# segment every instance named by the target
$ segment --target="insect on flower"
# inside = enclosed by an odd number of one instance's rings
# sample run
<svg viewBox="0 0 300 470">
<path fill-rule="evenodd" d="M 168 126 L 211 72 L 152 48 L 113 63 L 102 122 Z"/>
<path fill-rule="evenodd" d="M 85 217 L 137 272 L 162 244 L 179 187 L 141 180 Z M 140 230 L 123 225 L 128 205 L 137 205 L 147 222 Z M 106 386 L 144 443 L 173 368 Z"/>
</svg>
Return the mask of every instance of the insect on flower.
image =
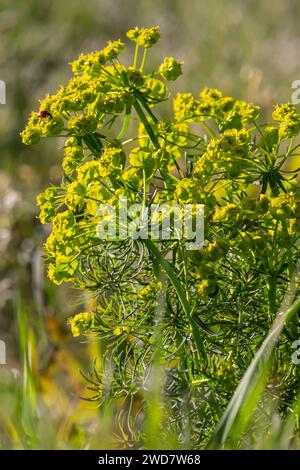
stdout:
<svg viewBox="0 0 300 470">
<path fill-rule="evenodd" d="M 38 112 L 38 117 L 42 118 L 46 118 L 47 117 L 52 118 L 52 114 L 46 110 L 42 110 Z"/>
</svg>

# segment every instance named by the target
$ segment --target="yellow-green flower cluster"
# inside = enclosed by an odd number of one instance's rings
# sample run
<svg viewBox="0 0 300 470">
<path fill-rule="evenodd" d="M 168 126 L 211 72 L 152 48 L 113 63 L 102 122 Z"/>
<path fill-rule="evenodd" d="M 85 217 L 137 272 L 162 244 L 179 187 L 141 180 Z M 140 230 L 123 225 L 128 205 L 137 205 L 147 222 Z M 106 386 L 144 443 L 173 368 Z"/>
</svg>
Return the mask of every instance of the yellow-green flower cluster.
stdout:
<svg viewBox="0 0 300 470">
<path fill-rule="evenodd" d="M 80 212 L 83 208 L 85 201 L 86 194 L 87 190 L 86 186 L 81 183 L 76 179 L 72 183 L 68 185 L 65 197 L 64 202 L 69 210 L 73 211 L 77 211 Z"/>
<path fill-rule="evenodd" d="M 61 86 L 56 94 L 46 96 L 40 103 L 40 111 L 32 113 L 25 129 L 21 134 L 22 140 L 26 145 L 37 144 L 40 138 L 64 133 L 68 136 L 82 137 L 85 144 L 88 148 L 94 150 L 94 146 L 89 136 L 105 125 L 109 114 L 120 116 L 126 106 L 126 113 L 134 107 L 137 97 L 149 111 L 151 104 L 164 100 L 167 92 L 166 87 L 159 79 L 153 77 L 154 73 L 148 76 L 144 75 L 135 62 L 133 66 L 125 67 L 117 60 L 119 56 L 125 49 L 125 44 L 120 40 L 109 42 L 104 49 L 86 54 L 81 54 L 78 59 L 72 62 L 72 68 L 74 75 L 65 86 Z M 128 36 L 139 45 L 147 49 L 156 43 L 159 38 L 158 26 L 150 28 L 136 28 L 128 32 Z M 180 68 L 180 63 L 171 58 L 166 58 L 160 72 L 172 80 L 181 73 Z M 76 168 L 79 161 L 79 155 L 74 151 L 68 150 L 64 163 L 64 171 L 66 175 L 70 176 Z"/>
<path fill-rule="evenodd" d="M 285 249 L 289 249 L 292 239 L 296 234 L 300 226 L 300 201 L 298 193 L 294 192 L 290 192 L 274 197 L 261 194 L 257 197 L 244 197 L 239 204 L 230 203 L 219 207 L 214 212 L 212 218 L 212 223 L 217 223 L 220 229 L 226 227 L 225 232 L 232 247 L 238 248 L 240 254 L 251 252 L 255 253 L 261 263 L 267 262 L 265 258 L 260 256 L 262 251 L 269 252 L 276 241 L 278 246 Z M 205 258 L 205 251 L 204 249 L 201 260 Z"/>
<path fill-rule="evenodd" d="M 203 298 L 210 297 L 214 296 L 217 292 L 218 290 L 218 286 L 215 280 L 216 279 L 204 279 L 198 283 L 196 287 L 198 295 Z"/>
<path fill-rule="evenodd" d="M 169 81 L 175 81 L 182 73 L 182 63 L 179 62 L 172 57 L 165 57 L 164 62 L 160 65 L 159 70 L 160 75 L 164 78 Z"/>
<path fill-rule="evenodd" d="M 41 137 L 54 136 L 60 134 L 64 126 L 63 118 L 59 115 L 48 115 L 45 117 L 39 117 L 37 112 L 32 112 L 27 124 L 25 130 L 21 132 L 21 137 L 24 144 L 29 145 L 33 145 L 38 143 Z"/>
<path fill-rule="evenodd" d="M 83 313 L 79 313 L 74 316 L 69 318 L 68 321 L 69 326 L 70 324 L 72 334 L 74 337 L 78 337 L 82 334 L 90 332 L 93 330 L 95 322 L 95 318 L 94 314 L 87 312 L 81 312 Z"/>
<path fill-rule="evenodd" d="M 63 170 L 66 175 L 71 176 L 81 165 L 84 159 L 84 152 L 82 147 L 76 144 L 78 139 L 70 138 L 67 143 L 65 149 L 62 165 Z"/>
<path fill-rule="evenodd" d="M 68 189 L 65 202 L 70 207 L 76 207 L 84 209 L 84 211 L 87 217 L 93 216 L 97 216 L 97 209 L 100 204 L 108 202 L 111 203 L 112 201 L 112 191 L 103 184 L 100 180 L 89 183 L 87 183 L 88 180 L 82 181 L 79 174 L 79 178 L 70 185 Z"/>
<path fill-rule="evenodd" d="M 79 136 L 83 136 L 89 134 L 90 134 L 96 130 L 97 126 L 97 121 L 95 117 L 91 115 L 84 115 L 74 116 L 70 119 L 68 123 L 68 127 L 71 133 L 76 135 Z"/>
<path fill-rule="evenodd" d="M 165 168 L 167 163 L 169 162 L 169 156 L 167 156 L 167 153 L 160 149 L 154 151 L 148 147 L 136 147 L 130 152 L 129 157 L 130 166 L 136 171 L 143 176 L 143 171 L 145 172 L 145 176 L 147 179 L 151 178 L 158 168 Z"/>
<path fill-rule="evenodd" d="M 200 189 L 198 185 L 197 186 L 197 182 L 189 178 L 183 178 L 178 182 L 176 186 L 174 195 L 175 199 L 179 201 L 181 203 L 196 203 L 200 202 L 201 195 L 200 194 Z"/>
<path fill-rule="evenodd" d="M 237 222 L 248 221 L 250 220 L 253 221 L 257 220 L 261 217 L 269 213 L 270 208 L 272 200 L 264 194 L 260 194 L 258 198 L 254 197 L 244 197 L 242 201 L 239 204 L 235 203 L 230 203 L 217 207 L 214 212 L 212 217 L 212 221 L 216 223 L 225 224 L 232 224 L 234 228 L 234 226 Z"/>
<path fill-rule="evenodd" d="M 233 128 L 237 129 L 241 129 L 242 127 L 246 127 L 256 121 L 259 116 L 259 107 L 252 105 L 254 104 L 238 100 L 233 102 L 232 108 L 228 112 L 227 109 L 230 102 L 226 103 L 225 108 L 221 108 L 220 112 L 216 114 L 216 118 L 219 124 L 219 129 L 222 131 Z"/>
<path fill-rule="evenodd" d="M 149 284 L 142 288 L 138 293 L 138 297 L 141 301 L 146 302 L 155 299 L 162 288 L 162 284 L 161 282 L 156 280 L 152 280 Z"/>
<path fill-rule="evenodd" d="M 295 106 L 289 103 L 286 104 L 278 105 L 275 109 L 272 116 L 274 120 L 279 122 L 279 135 L 282 139 L 286 139 L 294 137 L 299 134 L 300 128 L 300 115 L 296 111 Z"/>
<path fill-rule="evenodd" d="M 220 207 L 214 212 L 213 217 L 213 222 L 220 222 L 224 223 L 229 222 L 231 223 L 233 221 L 235 222 L 239 220 L 241 212 L 241 208 L 238 204 L 230 203 Z"/>
<path fill-rule="evenodd" d="M 199 93 L 200 102 L 199 107 L 203 115 L 212 116 L 219 124 L 221 132 L 222 131 L 233 128 L 240 129 L 244 126 L 246 126 L 255 121 L 259 115 L 259 107 L 241 100 L 235 100 L 231 97 L 224 97 L 219 90 L 208 88 L 206 88 Z"/>
<path fill-rule="evenodd" d="M 65 281 L 71 281 L 73 278 L 78 266 L 76 255 L 79 251 L 78 241 L 76 237 L 78 232 L 78 226 L 74 214 L 68 210 L 57 214 L 53 221 L 53 226 L 52 231 L 46 242 L 45 247 L 46 255 L 49 257 L 50 261 L 48 272 L 48 276 L 54 283 L 59 284 Z"/>
<path fill-rule="evenodd" d="M 220 137 L 215 143 L 217 152 L 222 154 L 222 156 L 231 155 L 229 156 L 235 155 L 239 157 L 242 157 L 247 155 L 249 149 L 249 145 L 250 137 L 248 132 L 244 129 L 238 130 L 234 128 L 233 129 L 229 129 L 223 132 Z"/>
<path fill-rule="evenodd" d="M 212 148 L 208 146 L 207 150 L 204 154 L 197 158 L 193 170 L 193 176 L 197 181 L 203 189 L 209 182 L 214 174 L 214 169 L 216 165 L 214 156 L 214 152 Z"/>
<path fill-rule="evenodd" d="M 211 297 L 217 294 L 218 290 L 218 286 L 216 270 L 217 265 L 227 253 L 229 248 L 227 244 L 220 240 L 214 240 L 206 244 L 206 246 L 192 256 L 193 261 L 197 267 L 195 276 L 198 281 L 196 285 L 197 294 L 202 298 Z"/>
<path fill-rule="evenodd" d="M 86 162 L 79 169 L 76 178 L 68 185 L 64 201 L 69 210 L 74 211 L 82 211 L 84 208 L 88 215 L 96 215 L 99 204 L 110 201 L 114 192 L 103 182 L 108 178 L 116 178 L 122 172 L 125 155 L 121 148 L 107 147 L 99 159 Z"/>
<path fill-rule="evenodd" d="M 93 160 L 85 163 L 81 166 L 78 172 L 77 180 L 78 182 L 83 184 L 83 185 L 87 186 L 91 183 L 93 183 L 98 180 L 99 182 L 100 178 L 100 174 L 102 166 L 99 160 Z"/>
<path fill-rule="evenodd" d="M 97 110 L 102 113 L 113 113 L 120 114 L 123 110 L 125 105 L 132 103 L 133 99 L 133 94 L 131 88 L 123 88 L 117 91 L 112 91 L 104 95 L 97 100 L 96 107 Z"/>
<path fill-rule="evenodd" d="M 271 198 L 270 202 L 271 206 L 270 210 L 273 217 L 278 220 L 282 220 L 294 218 L 300 218 L 300 200 L 297 198 L 295 193 L 290 193 L 288 194 L 283 194 L 277 197 Z"/>
<path fill-rule="evenodd" d="M 166 99 L 168 90 L 164 82 L 158 79 L 151 77 L 152 78 L 147 78 L 144 89 L 145 89 L 146 96 L 150 98 L 150 100 L 154 100 L 156 102 L 162 101 Z"/>
<path fill-rule="evenodd" d="M 155 27 L 147 28 L 140 28 L 136 27 L 132 29 L 131 29 L 126 33 L 127 37 L 138 45 L 144 48 L 149 48 L 156 44 L 160 38 L 159 27 L 157 26 L 153 26 Z"/>
<path fill-rule="evenodd" d="M 221 91 L 211 88 L 206 87 L 199 93 L 198 108 L 198 112 L 203 120 L 206 116 L 208 119 L 215 117 L 222 109 L 222 101 L 223 97 Z M 227 102 L 227 108 L 229 105 Z"/>
<path fill-rule="evenodd" d="M 227 129 L 240 129 L 247 126 L 255 121 L 259 115 L 259 107 L 245 101 L 235 100 L 231 97 L 224 97 L 219 90 L 211 88 L 206 88 L 200 92 L 198 101 L 191 93 L 179 93 L 176 97 L 173 103 L 175 119 L 178 121 L 186 120 L 188 121 L 207 120 L 213 119 L 217 122 L 221 133 Z"/>
<path fill-rule="evenodd" d="M 73 73 L 77 74 L 82 73 L 86 73 L 92 76 L 101 74 L 103 70 L 103 66 L 107 63 L 117 59 L 120 54 L 125 51 L 125 44 L 121 40 L 117 40 L 112 42 L 110 41 L 104 49 L 91 53 L 85 54 L 81 54 L 78 59 L 77 59 L 71 63 Z"/>
<path fill-rule="evenodd" d="M 153 129 L 157 134 L 158 140 L 161 148 L 156 154 L 155 161 L 156 159 L 160 169 L 174 168 L 174 160 L 180 159 L 182 151 L 188 144 L 189 136 L 189 129 L 187 123 L 179 123 L 163 120 L 159 120 L 158 122 L 152 125 Z M 144 125 L 140 123 L 138 131 L 140 148 L 147 148 L 149 140 Z M 159 151 L 162 155 L 160 159 L 159 155 Z"/>
<path fill-rule="evenodd" d="M 175 98 L 173 102 L 173 108 L 174 112 L 175 120 L 179 122 L 184 121 L 190 121 L 195 120 L 198 115 L 199 117 L 199 104 L 198 102 L 191 93 L 178 93 Z"/>
<path fill-rule="evenodd" d="M 234 128 L 225 130 L 218 139 L 213 139 L 210 141 L 204 154 L 198 158 L 195 164 L 193 175 L 197 180 L 207 184 L 209 179 L 214 175 L 214 169 L 223 170 L 228 178 L 234 178 L 239 176 L 248 163 L 246 159 L 250 149 L 250 136 L 247 130 L 244 129 L 238 130 Z"/>
<path fill-rule="evenodd" d="M 40 208 L 40 213 L 39 217 L 41 222 L 44 224 L 51 223 L 55 216 L 57 211 L 58 193 L 58 187 L 52 186 L 45 189 L 37 198 L 37 203 Z"/>
<path fill-rule="evenodd" d="M 105 76 L 96 77 L 91 80 L 91 77 L 87 74 L 80 76 L 76 76 L 71 79 L 66 86 L 61 86 L 55 95 L 47 95 L 46 98 L 40 101 L 40 109 L 46 109 L 52 113 L 61 113 L 67 118 L 71 112 L 75 112 L 82 111 L 87 108 L 97 99 L 99 95 L 107 93 L 111 89 L 111 85 Z"/>
<path fill-rule="evenodd" d="M 99 173 L 101 177 L 105 178 L 110 177 L 114 177 L 121 174 L 124 168 L 124 165 L 126 160 L 126 156 L 122 148 L 118 148 L 113 146 L 111 147 L 106 147 L 101 155 L 99 162 L 100 164 L 100 168 Z"/>
<path fill-rule="evenodd" d="M 146 78 L 142 73 L 141 71 L 131 66 L 129 66 L 124 72 L 128 81 L 128 84 L 133 87 L 139 88 L 143 86 L 145 82 Z"/>
<path fill-rule="evenodd" d="M 106 178 L 111 176 L 115 176 L 122 173 L 124 167 L 126 156 L 122 148 L 118 147 L 109 146 L 104 148 L 103 152 L 99 155 L 97 160 L 88 161 L 81 166 L 78 172 L 77 181 L 78 181 L 85 185 L 88 185 L 93 182 L 97 181 L 101 181 Z"/>
</svg>

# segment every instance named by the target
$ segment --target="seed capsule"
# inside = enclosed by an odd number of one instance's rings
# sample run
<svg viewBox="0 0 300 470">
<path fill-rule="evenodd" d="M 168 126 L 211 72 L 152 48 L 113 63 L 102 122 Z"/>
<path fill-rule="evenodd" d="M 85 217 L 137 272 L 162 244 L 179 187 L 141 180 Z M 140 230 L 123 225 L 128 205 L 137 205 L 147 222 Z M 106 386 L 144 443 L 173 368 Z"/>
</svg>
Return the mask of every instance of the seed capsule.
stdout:
<svg viewBox="0 0 300 470">
<path fill-rule="evenodd" d="M 50 114 L 47 110 L 42 110 L 38 112 L 38 117 L 43 118 L 49 117 L 52 118 L 51 112 Z"/>
</svg>

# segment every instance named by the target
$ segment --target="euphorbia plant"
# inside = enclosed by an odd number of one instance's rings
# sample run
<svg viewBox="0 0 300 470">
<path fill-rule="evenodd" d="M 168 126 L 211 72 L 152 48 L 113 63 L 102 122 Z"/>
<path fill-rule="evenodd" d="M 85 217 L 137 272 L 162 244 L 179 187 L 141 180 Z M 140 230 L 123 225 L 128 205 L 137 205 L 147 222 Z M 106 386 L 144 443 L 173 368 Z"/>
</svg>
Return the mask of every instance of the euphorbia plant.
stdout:
<svg viewBox="0 0 300 470">
<path fill-rule="evenodd" d="M 102 402 L 108 398 L 121 398 L 131 403 L 135 397 L 142 398 L 142 410 L 147 401 L 150 372 L 154 362 L 158 361 L 165 373 L 164 392 L 168 414 L 165 430 L 176 429 L 180 440 L 184 438 L 184 426 L 187 416 L 193 444 L 199 446 L 211 432 L 256 350 L 267 332 L 286 290 L 297 260 L 300 217 L 300 197 L 295 173 L 286 165 L 297 153 L 296 137 L 300 129 L 300 117 L 292 104 L 276 105 L 271 123 L 261 124 L 259 106 L 225 96 L 217 89 L 205 88 L 196 99 L 191 93 L 177 93 L 168 120 L 160 119 L 159 104 L 171 99 L 165 82 L 177 79 L 182 74 L 182 63 L 168 56 L 156 70 L 146 67 L 147 52 L 159 39 L 158 27 L 128 30 L 127 37 L 136 44 L 133 64 L 126 67 L 119 58 L 126 45 L 120 40 L 109 43 L 103 50 L 81 55 L 71 64 L 74 77 L 54 95 L 42 99 L 39 112 L 33 112 L 22 135 L 24 144 L 36 144 L 41 138 L 55 135 L 65 138 L 61 185 L 49 187 L 38 196 L 41 223 L 52 223 L 52 231 L 45 245 L 49 277 L 55 283 L 69 282 L 79 288 L 93 292 L 96 300 L 94 311 L 76 314 L 69 322 L 74 335 L 98 336 L 104 340 L 104 359 L 89 378 L 93 392 L 92 399 Z M 146 210 L 161 202 L 169 205 L 200 204 L 204 206 L 204 247 L 189 251 L 182 239 L 159 240 L 143 239 L 104 240 L 98 237 L 97 226 L 106 216 L 98 211 L 100 203 L 117 207 L 124 197 L 132 203 L 141 203 Z M 286 390 L 294 387 L 296 380 L 291 362 L 287 359 L 290 348 L 289 340 L 298 339 L 299 324 L 289 322 L 277 353 L 273 371 L 285 378 Z M 130 405 L 128 413 L 135 413 Z"/>
</svg>

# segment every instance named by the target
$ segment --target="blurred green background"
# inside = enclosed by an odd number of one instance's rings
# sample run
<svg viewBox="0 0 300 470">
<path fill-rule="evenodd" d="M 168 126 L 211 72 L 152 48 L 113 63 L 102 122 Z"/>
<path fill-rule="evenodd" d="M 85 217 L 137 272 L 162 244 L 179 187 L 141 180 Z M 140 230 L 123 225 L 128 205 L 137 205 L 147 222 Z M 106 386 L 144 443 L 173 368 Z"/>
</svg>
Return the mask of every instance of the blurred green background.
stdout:
<svg viewBox="0 0 300 470">
<path fill-rule="evenodd" d="M 122 38 L 129 27 L 160 25 L 161 37 L 160 45 L 151 51 L 152 60 L 159 64 L 165 55 L 172 55 L 184 62 L 184 74 L 176 83 L 176 90 L 198 92 L 205 86 L 218 87 L 226 94 L 254 102 L 269 110 L 275 102 L 291 101 L 291 83 L 300 77 L 299 57 L 300 37 L 300 3 L 296 0 L 211 0 L 207 2 L 200 0 L 91 0 L 84 2 L 80 0 L 0 0 L 0 79 L 7 83 L 7 104 L 0 106 L 0 337 L 7 344 L 7 365 L 0 365 L 0 447 L 31 446 L 23 429 L 31 426 L 35 410 L 28 410 L 21 391 L 24 386 L 40 391 L 41 404 L 31 400 L 31 406 L 44 410 L 48 418 L 45 423 L 53 422 L 53 440 L 47 438 L 49 447 L 64 446 L 62 436 L 69 436 L 69 446 L 82 446 L 80 422 L 88 429 L 95 430 L 95 414 L 78 400 L 77 396 L 83 394 L 85 385 L 77 369 L 86 367 L 91 352 L 86 344 L 74 343 L 66 327 L 65 318 L 80 309 L 89 300 L 66 288 L 54 288 L 46 281 L 41 253 L 42 243 L 46 236 L 47 229 L 42 228 L 36 218 L 35 198 L 42 188 L 60 178 L 60 153 L 58 140 L 46 141 L 32 148 L 26 148 L 22 145 L 19 135 L 31 110 L 37 108 L 39 99 L 47 92 L 52 93 L 71 76 L 68 63 L 81 53 L 103 47 L 108 40 Z M 24 369 L 31 372 L 29 383 L 25 383 L 21 376 Z M 22 331 L 28 344 L 22 347 Z M 22 420 L 18 422 L 20 407 Z"/>
</svg>

